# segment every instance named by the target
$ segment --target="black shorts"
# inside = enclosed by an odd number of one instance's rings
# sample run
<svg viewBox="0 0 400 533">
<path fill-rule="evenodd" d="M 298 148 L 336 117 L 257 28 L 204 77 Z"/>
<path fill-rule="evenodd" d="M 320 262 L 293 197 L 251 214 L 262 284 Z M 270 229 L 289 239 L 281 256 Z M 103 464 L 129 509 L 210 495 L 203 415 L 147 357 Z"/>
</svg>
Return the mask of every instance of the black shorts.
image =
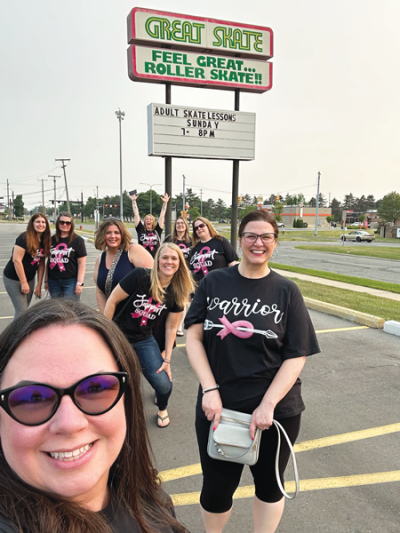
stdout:
<svg viewBox="0 0 400 533">
<path fill-rule="evenodd" d="M 207 445 L 211 422 L 196 416 L 196 431 L 203 474 L 203 485 L 200 500 L 203 509 L 212 513 L 223 513 L 229 511 L 232 506 L 232 497 L 239 484 L 244 465 L 212 459 L 207 455 Z M 253 476 L 256 496 L 263 502 L 274 503 L 280 500 L 283 496 L 276 481 L 275 466 L 275 458 L 277 446 L 277 431 L 274 425 L 268 430 L 263 431 L 261 440 L 259 458 L 256 464 L 250 467 Z M 292 445 L 297 439 L 300 429 L 301 414 L 292 417 L 278 420 L 287 433 Z M 279 462 L 280 479 L 283 485 L 284 480 L 283 475 L 290 456 L 290 452 L 286 440 L 282 437 Z"/>
</svg>

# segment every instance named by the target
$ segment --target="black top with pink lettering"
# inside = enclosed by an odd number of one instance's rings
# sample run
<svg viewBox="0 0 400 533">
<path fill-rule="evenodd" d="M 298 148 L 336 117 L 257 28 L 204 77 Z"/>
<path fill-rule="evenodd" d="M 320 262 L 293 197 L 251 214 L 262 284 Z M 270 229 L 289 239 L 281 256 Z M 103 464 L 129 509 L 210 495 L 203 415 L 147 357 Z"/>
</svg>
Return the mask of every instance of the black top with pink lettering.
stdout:
<svg viewBox="0 0 400 533">
<path fill-rule="evenodd" d="M 222 400 L 224 407 L 244 412 L 252 405 L 250 412 L 254 410 L 253 399 L 260 401 L 285 360 L 314 354 L 320 351 L 313 326 L 300 291 L 295 283 L 272 271 L 266 277 L 259 279 L 251 279 L 241 276 L 237 265 L 210 273 L 200 284 L 185 320 L 186 329 L 194 324 L 204 324 L 203 340 L 208 359 L 216 381 L 219 385 Z M 299 378 L 290 391 L 275 407 L 275 418 L 283 418 L 295 416 L 305 409 L 301 396 L 301 382 Z M 200 396 L 197 411 L 198 415 L 204 417 Z"/>
<path fill-rule="evenodd" d="M 153 300 L 150 291 L 150 269 L 136 268 L 122 279 L 119 283 L 120 287 L 129 295 L 128 298 L 119 304 L 118 311 L 114 318 L 115 321 L 131 343 L 138 342 L 144 340 L 152 335 L 152 331 L 163 316 L 169 312 L 178 313 L 184 310 L 174 302 L 172 296 L 171 285 L 166 290 L 166 296 L 164 305 Z"/>
<path fill-rule="evenodd" d="M 157 222 L 154 230 L 145 230 L 143 223 L 140 221 L 136 228 L 137 233 L 138 237 L 138 243 L 144 247 L 152 256 L 154 258 L 157 251 L 161 244 L 162 229 Z"/>
<path fill-rule="evenodd" d="M 202 280 L 209 272 L 217 269 L 227 267 L 232 262 L 238 260 L 238 257 L 234 249 L 231 244 L 226 238 L 222 237 L 222 240 L 215 238 L 210 239 L 208 242 L 204 243 L 199 242 L 195 247 L 191 249 L 190 258 L 190 270 L 192 271 L 194 280 L 198 282 Z"/>
<path fill-rule="evenodd" d="M 44 257 L 43 251 L 43 246 L 42 242 L 41 242 L 35 256 L 33 256 L 25 251 L 22 261 L 22 263 L 27 281 L 32 280 L 35 276 L 39 265 L 40 259 Z M 11 280 L 20 281 L 16 271 L 11 256 L 11 258 L 5 267 L 3 273 L 4 276 Z M 26 250 L 27 243 L 26 242 L 26 231 L 17 237 L 15 244 L 16 245 Z"/>
<path fill-rule="evenodd" d="M 52 237 L 51 245 L 50 258 L 48 262 L 48 277 L 54 279 L 72 279 L 77 278 L 78 268 L 78 258 L 87 256 L 86 248 L 84 240 L 81 236 L 78 236 L 68 245 L 68 238 L 61 238 L 57 243 L 55 234 Z"/>
<path fill-rule="evenodd" d="M 181 250 L 185 259 L 185 260 L 189 267 L 189 263 L 190 253 L 191 252 L 190 248 L 192 245 L 192 239 L 189 235 L 189 239 L 188 241 L 180 240 L 179 239 L 173 240 L 171 235 L 168 235 L 164 240 L 164 242 L 171 242 L 176 244 Z"/>
</svg>

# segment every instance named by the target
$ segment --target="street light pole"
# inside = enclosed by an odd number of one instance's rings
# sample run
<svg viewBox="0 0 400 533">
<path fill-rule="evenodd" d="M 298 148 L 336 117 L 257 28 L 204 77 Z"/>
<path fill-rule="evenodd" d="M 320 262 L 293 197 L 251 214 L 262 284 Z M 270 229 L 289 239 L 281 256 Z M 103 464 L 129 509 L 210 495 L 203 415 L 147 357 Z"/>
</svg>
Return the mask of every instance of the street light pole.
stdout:
<svg viewBox="0 0 400 533">
<path fill-rule="evenodd" d="M 115 113 L 119 122 L 119 138 L 120 160 L 120 216 L 121 222 L 123 219 L 123 201 L 122 180 L 122 140 L 121 125 L 121 121 L 124 120 L 125 114 L 125 112 L 121 111 L 119 107 L 117 111 Z"/>
<path fill-rule="evenodd" d="M 146 185 L 150 187 L 150 214 L 152 214 L 152 190 L 153 186 L 157 186 L 162 184 L 150 184 L 141 182 L 140 184 Z"/>
</svg>

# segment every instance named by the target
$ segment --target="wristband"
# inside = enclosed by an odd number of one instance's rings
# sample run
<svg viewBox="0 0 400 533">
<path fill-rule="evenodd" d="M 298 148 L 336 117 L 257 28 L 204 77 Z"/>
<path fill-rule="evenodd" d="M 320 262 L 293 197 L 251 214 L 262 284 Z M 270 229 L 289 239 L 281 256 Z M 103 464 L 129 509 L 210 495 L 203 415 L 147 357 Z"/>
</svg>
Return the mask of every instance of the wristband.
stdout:
<svg viewBox="0 0 400 533">
<path fill-rule="evenodd" d="M 217 390 L 219 389 L 219 385 L 217 384 L 213 387 L 207 388 L 202 390 L 203 395 L 208 392 L 212 391 Z"/>
<path fill-rule="evenodd" d="M 162 360 L 166 363 L 170 363 L 170 360 L 164 359 Z"/>
</svg>

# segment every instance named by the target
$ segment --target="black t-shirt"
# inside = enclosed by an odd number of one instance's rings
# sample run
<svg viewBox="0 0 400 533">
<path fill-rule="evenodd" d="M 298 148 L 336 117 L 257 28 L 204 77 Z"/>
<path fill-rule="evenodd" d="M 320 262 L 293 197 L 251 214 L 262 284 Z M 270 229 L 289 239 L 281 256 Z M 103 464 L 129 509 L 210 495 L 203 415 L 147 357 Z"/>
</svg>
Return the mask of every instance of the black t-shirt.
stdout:
<svg viewBox="0 0 400 533">
<path fill-rule="evenodd" d="M 259 279 L 251 279 L 241 276 L 236 265 L 229 268 L 215 271 L 206 276 L 200 284 L 185 320 L 185 327 L 200 323 L 204 324 L 203 342 L 214 377 L 219 386 L 224 407 L 239 411 L 251 413 L 261 400 L 283 362 L 288 359 L 315 354 L 320 351 L 313 326 L 300 291 L 295 283 L 272 271 L 266 277 Z M 299 378 L 293 387 L 275 408 L 275 418 L 284 418 L 297 415 L 304 409 L 300 389 L 301 382 Z M 201 394 L 199 394 L 197 409 L 198 416 L 205 417 L 201 407 Z"/>
<path fill-rule="evenodd" d="M 217 269 L 227 267 L 232 262 L 238 260 L 238 257 L 234 249 L 230 243 L 226 238 L 222 237 L 222 240 L 214 238 L 205 243 L 199 242 L 196 246 L 191 249 L 190 256 L 190 269 L 193 273 L 193 277 L 196 282 L 200 281 L 210 272 Z"/>
<path fill-rule="evenodd" d="M 132 272 L 123 278 L 119 283 L 120 287 L 129 294 L 128 298 L 119 304 L 118 311 L 114 318 L 115 321 L 131 343 L 139 342 L 151 336 L 152 331 L 163 316 L 169 312 L 177 313 L 183 310 L 175 303 L 172 296 L 171 285 L 166 289 L 165 304 L 154 301 L 150 292 L 150 270 L 142 268 L 135 268 Z"/>
<path fill-rule="evenodd" d="M 144 247 L 152 256 L 154 258 L 157 251 L 161 244 L 161 235 L 163 231 L 157 222 L 154 230 L 145 230 L 143 223 L 140 221 L 136 228 L 137 233 L 138 237 L 138 243 Z"/>
<path fill-rule="evenodd" d="M 41 241 L 38 249 L 35 256 L 33 256 L 26 251 L 27 244 L 26 241 L 26 231 L 17 237 L 15 244 L 16 245 L 24 249 L 25 253 L 22 262 L 27 281 L 31 280 L 35 277 L 40 261 L 40 259 L 44 257 L 44 251 L 42 241 Z M 4 269 L 3 275 L 9 279 L 17 281 L 20 281 L 18 276 L 13 262 L 11 258 Z"/>
<path fill-rule="evenodd" d="M 173 240 L 171 235 L 168 235 L 164 240 L 164 242 L 172 242 L 176 244 L 181 250 L 185 259 L 186 262 L 189 266 L 190 248 L 192 245 L 192 240 L 190 236 L 188 241 L 180 240 L 179 239 Z"/>
<path fill-rule="evenodd" d="M 78 258 L 87 256 L 87 254 L 84 239 L 78 235 L 69 245 L 68 242 L 68 238 L 60 238 L 59 242 L 57 243 L 55 234 L 52 236 L 51 245 L 50 258 L 48 264 L 48 277 L 54 279 L 68 279 L 77 278 L 78 268 Z"/>
</svg>

